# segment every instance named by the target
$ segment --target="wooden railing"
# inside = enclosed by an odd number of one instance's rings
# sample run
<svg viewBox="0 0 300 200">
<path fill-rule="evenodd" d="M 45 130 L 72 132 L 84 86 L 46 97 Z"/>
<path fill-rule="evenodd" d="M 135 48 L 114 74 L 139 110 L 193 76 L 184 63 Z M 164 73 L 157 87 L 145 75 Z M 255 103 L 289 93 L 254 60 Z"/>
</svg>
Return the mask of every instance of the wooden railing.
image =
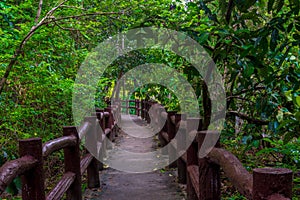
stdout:
<svg viewBox="0 0 300 200">
<path fill-rule="evenodd" d="M 22 184 L 22 200 L 60 200 L 66 193 L 66 199 L 73 200 L 82 200 L 82 182 L 81 178 L 84 172 L 87 171 L 87 182 L 88 188 L 95 188 L 100 187 L 99 172 L 104 166 L 86 150 L 85 154 L 81 160 L 80 155 L 80 138 L 85 138 L 88 143 L 92 144 L 93 152 L 97 152 L 99 156 L 105 156 L 105 151 L 108 147 L 103 137 L 107 137 L 113 140 L 117 131 L 116 121 L 113 120 L 112 109 L 119 109 L 115 107 L 113 108 L 107 108 L 104 110 L 97 109 L 93 116 L 85 118 L 81 126 L 77 128 L 73 126 L 63 127 L 63 136 L 42 144 L 42 138 L 34 138 L 19 141 L 19 154 L 20 158 L 6 162 L 0 169 L 0 195 L 4 192 L 6 188 L 17 176 L 21 176 Z M 64 170 L 65 172 L 54 188 L 46 195 L 44 188 L 45 177 L 43 170 L 43 161 L 52 153 L 62 149 L 64 152 Z M 103 130 L 105 134 L 101 135 L 96 125 L 98 122 Z M 116 120 L 120 118 L 115 115 Z"/>
<path fill-rule="evenodd" d="M 222 168 L 225 174 L 231 181 L 238 191 L 248 199 L 259 200 L 284 200 L 292 198 L 292 186 L 293 174 L 291 170 L 283 168 L 258 168 L 253 170 L 253 174 L 250 174 L 233 154 L 220 147 L 219 143 L 203 158 L 198 158 L 198 153 L 207 134 L 211 136 L 218 134 L 213 131 L 202 131 L 202 120 L 195 118 L 187 118 L 185 114 L 181 114 L 171 111 L 166 112 L 162 106 L 152 101 L 131 100 L 122 102 L 115 106 L 102 110 L 96 110 L 92 117 L 85 118 L 84 123 L 77 129 L 74 127 L 63 127 L 63 136 L 43 144 L 40 138 L 21 140 L 19 142 L 19 150 L 20 158 L 6 163 L 0 168 L 0 195 L 4 191 L 6 187 L 17 176 L 22 176 L 22 198 L 26 200 L 61 199 L 66 192 L 67 199 L 82 199 L 81 188 L 81 176 L 87 169 L 88 175 L 88 188 L 100 187 L 98 170 L 104 167 L 88 152 L 80 161 L 79 140 L 89 133 L 89 142 L 95 142 L 94 148 L 102 150 L 98 153 L 105 157 L 105 150 L 111 147 L 105 142 L 104 137 L 108 137 L 112 142 L 118 131 L 116 124 L 121 118 L 117 113 L 121 112 L 122 106 L 128 114 L 130 109 L 134 109 L 134 113 L 155 127 L 163 127 L 158 136 L 162 146 L 171 144 L 165 153 L 169 154 L 170 162 L 170 167 L 178 167 L 178 182 L 187 184 L 187 192 L 188 200 L 205 200 L 209 199 L 213 200 L 217 200 L 221 199 L 221 192 L 220 169 Z M 44 183 L 43 160 L 53 152 L 61 149 L 64 149 L 65 172 L 61 179 L 48 195 L 45 195 L 44 188 Z M 186 151 L 183 146 L 191 135 L 195 138 Z M 199 125 L 197 130 L 192 130 L 189 125 L 197 121 Z M 184 129 L 185 133 L 174 139 L 179 128 Z M 97 122 L 104 131 L 104 135 L 100 134 L 95 125 Z M 111 111 L 116 110 L 114 118 Z M 152 113 L 148 112 L 152 106 Z M 121 104 L 125 102 L 125 106 Z M 165 119 L 166 123 L 161 119 Z"/>
<path fill-rule="evenodd" d="M 284 200 L 292 198 L 293 171 L 285 168 L 260 168 L 254 169 L 252 175 L 246 170 L 236 156 L 224 149 L 220 148 L 219 142 L 215 145 L 205 158 L 199 158 L 198 153 L 201 148 L 205 137 L 209 134 L 210 137 L 218 137 L 218 133 L 214 131 L 202 131 L 202 119 L 187 118 L 185 114 L 178 114 L 172 111 L 166 112 L 162 106 L 154 102 L 134 100 L 125 102 L 126 110 L 136 108 L 134 113 L 139 116 L 153 126 L 159 127 L 163 127 L 158 136 L 162 147 L 170 143 L 167 153 L 171 161 L 173 161 L 175 156 L 180 157 L 174 162 L 170 162 L 170 167 L 178 167 L 178 182 L 187 184 L 187 192 L 188 200 L 217 200 L 221 199 L 221 191 L 220 168 L 224 171 L 226 177 L 229 178 L 238 191 L 248 199 L 259 200 Z M 195 139 L 186 151 L 183 149 L 185 142 L 190 135 L 195 136 L 196 133 Z M 198 120 L 199 126 L 197 130 L 191 130 L 189 124 L 196 120 Z M 179 128 L 183 128 L 186 134 L 181 134 L 175 140 L 175 136 Z M 154 114 L 150 116 L 148 112 L 150 107 L 156 104 L 153 108 L 155 109 Z M 161 119 L 166 119 L 166 123 L 163 125 Z M 130 101 L 131 105 L 134 101 L 135 106 L 129 106 Z"/>
</svg>

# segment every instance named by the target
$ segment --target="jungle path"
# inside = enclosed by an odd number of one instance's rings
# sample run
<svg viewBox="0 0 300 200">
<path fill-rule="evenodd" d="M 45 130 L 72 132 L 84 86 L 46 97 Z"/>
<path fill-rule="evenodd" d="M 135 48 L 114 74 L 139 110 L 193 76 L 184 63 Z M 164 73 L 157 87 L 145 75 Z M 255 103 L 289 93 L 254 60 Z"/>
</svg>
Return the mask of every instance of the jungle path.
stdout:
<svg viewBox="0 0 300 200">
<path fill-rule="evenodd" d="M 168 170 L 158 170 L 154 168 L 150 172 L 144 173 L 129 173 L 113 169 L 109 167 L 108 168 L 100 172 L 101 188 L 96 191 L 86 190 L 85 199 L 94 200 L 170 200 L 184 200 L 185 196 L 176 181 L 175 175 L 176 171 Z M 121 154 L 114 151 L 116 147 L 133 152 L 141 153 L 154 151 L 157 147 L 158 143 L 152 133 L 153 131 L 148 127 L 146 122 L 136 116 L 131 115 L 131 116 L 126 115 L 122 117 L 122 123 L 121 128 L 131 132 L 127 135 L 124 131 L 120 131 L 119 135 L 116 139 L 114 148 L 109 151 L 107 159 L 117 161 L 124 163 L 130 168 L 139 165 L 139 160 L 137 159 L 126 157 L 126 154 Z M 147 162 L 159 162 L 159 158 L 152 157 L 154 158 L 143 161 L 140 165 L 147 168 Z M 142 127 L 143 133 L 140 129 L 136 128 L 136 124 Z M 137 124 L 127 123 L 130 119 Z M 138 137 L 142 134 L 144 138 Z"/>
</svg>

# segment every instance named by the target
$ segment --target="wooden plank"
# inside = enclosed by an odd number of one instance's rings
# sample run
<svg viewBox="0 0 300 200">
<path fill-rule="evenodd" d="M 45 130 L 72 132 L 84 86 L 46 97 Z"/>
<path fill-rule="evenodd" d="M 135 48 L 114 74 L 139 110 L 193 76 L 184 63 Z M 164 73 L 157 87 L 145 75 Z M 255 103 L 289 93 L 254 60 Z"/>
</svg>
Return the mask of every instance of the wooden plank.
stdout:
<svg viewBox="0 0 300 200">
<path fill-rule="evenodd" d="M 18 176 L 22 174 L 24 172 L 36 166 L 38 161 L 33 157 L 31 156 L 23 156 L 23 157 L 10 161 L 6 162 L 0 169 L 0 194 L 2 194 L 5 190 L 8 185 Z"/>
<path fill-rule="evenodd" d="M 252 199 L 253 182 L 253 178 L 251 174 L 246 170 L 236 156 L 229 152 L 224 149 L 218 148 L 213 148 L 208 155 L 211 161 L 220 165 L 224 172 L 226 176 L 230 179 L 233 184 L 241 194 L 245 195 L 247 198 Z"/>
<path fill-rule="evenodd" d="M 25 200 L 45 200 L 44 183 L 43 158 L 42 151 L 42 142 L 41 138 L 32 138 L 30 139 L 20 140 L 19 143 L 19 153 L 20 157 L 26 156 L 30 156 L 34 157 L 37 161 L 37 163 L 32 169 L 25 171 L 21 177 L 22 181 L 22 199 Z"/>
<path fill-rule="evenodd" d="M 65 172 L 71 172 L 75 174 L 76 175 L 74 180 L 72 184 L 69 188 L 66 193 L 67 195 L 67 200 L 82 200 L 81 178 L 80 161 L 80 156 L 79 139 L 76 127 L 70 126 L 68 127 L 63 127 L 63 132 L 64 136 L 73 135 L 77 137 L 77 143 L 78 144 L 73 147 L 64 148 L 64 154 Z"/>
<path fill-rule="evenodd" d="M 187 167 L 187 169 L 188 175 L 190 179 L 195 192 L 199 200 L 200 191 L 199 184 L 199 173 L 198 166 L 196 165 L 191 165 Z"/>
<path fill-rule="evenodd" d="M 176 122 L 175 115 L 171 115 L 173 116 L 170 116 L 170 120 L 174 126 L 175 124 L 176 126 Z"/>
<path fill-rule="evenodd" d="M 199 166 L 199 187 L 201 188 L 200 193 L 200 199 L 208 199 L 221 200 L 221 188 L 220 171 L 220 167 L 218 164 L 211 162 L 210 158 L 204 157 L 206 155 L 204 154 L 201 156 L 198 152 L 199 158 L 198 164 Z M 198 147 L 199 151 L 202 148 L 204 141 L 206 137 L 210 137 L 211 140 L 215 140 L 217 143 L 216 145 L 219 145 L 217 141 L 219 137 L 219 133 L 215 131 L 200 131 L 197 135 Z M 204 148 L 208 149 L 209 147 L 205 146 Z M 229 159 L 228 162 L 230 162 Z M 213 145 L 215 144 L 210 144 Z"/>
<path fill-rule="evenodd" d="M 71 135 L 72 136 L 65 136 L 54 139 L 49 141 L 45 143 L 44 144 L 42 148 L 43 156 L 45 158 L 51 154 L 52 153 L 59 150 L 69 146 L 75 146 L 77 142 L 77 138 L 75 136 Z"/>
<path fill-rule="evenodd" d="M 61 200 L 66 192 L 70 187 L 74 181 L 76 176 L 76 174 L 71 172 L 66 172 L 57 184 L 47 196 L 46 200 Z"/>
<path fill-rule="evenodd" d="M 82 126 L 81 125 L 78 129 L 78 134 L 80 139 L 81 139 L 86 135 L 89 130 L 91 126 L 91 123 L 87 121 L 85 121 Z"/>
<path fill-rule="evenodd" d="M 178 170 L 177 168 L 178 178 L 178 183 L 185 184 L 187 183 L 187 165 L 186 163 L 182 158 L 181 156 L 178 160 L 177 158 L 177 164 Z"/>
<path fill-rule="evenodd" d="M 93 159 L 93 156 L 89 153 L 85 155 L 82 159 L 80 163 L 81 175 L 83 175 L 86 170 Z"/>
<path fill-rule="evenodd" d="M 169 137 L 167 132 L 161 132 L 162 137 L 168 144 L 169 140 Z"/>
<path fill-rule="evenodd" d="M 253 200 L 264 200 L 268 198 L 269 199 L 282 199 L 283 196 L 284 197 L 290 199 L 292 199 L 293 194 L 292 190 L 293 186 L 293 171 L 289 169 L 283 168 L 257 168 L 253 170 Z M 282 197 L 275 195 L 277 193 L 282 195 Z M 278 196 L 278 198 L 274 197 Z"/>
<path fill-rule="evenodd" d="M 180 155 L 182 156 L 180 157 L 186 164 L 187 162 L 187 155 L 186 151 L 183 151 L 179 152 L 179 156 Z"/>
</svg>

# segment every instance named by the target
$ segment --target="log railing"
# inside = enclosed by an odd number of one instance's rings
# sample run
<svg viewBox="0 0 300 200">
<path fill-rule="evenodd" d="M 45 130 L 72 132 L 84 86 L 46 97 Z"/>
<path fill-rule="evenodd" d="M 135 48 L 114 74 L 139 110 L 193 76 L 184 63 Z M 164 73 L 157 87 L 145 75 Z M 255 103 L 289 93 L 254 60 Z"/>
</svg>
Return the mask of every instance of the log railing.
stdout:
<svg viewBox="0 0 300 200">
<path fill-rule="evenodd" d="M 171 111 L 166 112 L 162 106 L 152 101 L 138 100 L 131 100 L 122 102 L 104 110 L 97 109 L 93 116 L 85 118 L 84 123 L 77 129 L 74 127 L 63 127 L 63 136 L 48 142 L 43 145 L 40 138 L 28 139 L 19 141 L 19 150 L 20 158 L 6 163 L 0 168 L 0 194 L 4 191 L 7 185 L 16 177 L 22 175 L 22 198 L 26 200 L 60 199 L 66 193 L 67 199 L 82 199 L 81 188 L 81 176 L 87 169 L 88 175 L 88 188 L 99 187 L 99 177 L 98 170 L 104 167 L 88 152 L 80 161 L 79 143 L 79 139 L 90 133 L 93 137 L 86 137 L 89 141 L 85 142 L 94 142 L 95 151 L 99 151 L 100 156 L 105 156 L 105 150 L 111 147 L 105 142 L 104 137 L 108 137 L 112 142 L 116 136 L 118 127 L 115 125 L 122 117 L 115 113 L 120 113 L 122 108 L 125 108 L 125 112 L 129 114 L 129 109 L 135 109 L 134 114 L 142 118 L 153 127 L 164 127 L 159 132 L 158 136 L 162 147 L 171 144 L 165 153 L 169 155 L 170 160 L 176 162 L 170 162 L 170 167 L 178 167 L 178 182 L 187 184 L 187 194 L 188 200 L 204 200 L 208 199 L 215 200 L 221 199 L 221 192 L 220 169 L 224 170 L 224 173 L 231 181 L 238 191 L 248 199 L 259 200 L 284 200 L 292 198 L 292 188 L 293 174 L 291 170 L 283 168 L 260 168 L 254 169 L 252 175 L 247 171 L 236 157 L 231 153 L 221 148 L 218 142 L 204 158 L 199 158 L 198 154 L 205 137 L 209 134 L 210 138 L 219 135 L 215 131 L 202 131 L 202 119 L 192 118 L 187 118 L 186 114 L 181 114 Z M 44 186 L 43 160 L 52 153 L 60 149 L 64 149 L 65 172 L 61 179 L 48 195 L 45 195 Z M 188 149 L 184 150 L 184 145 L 191 135 L 195 137 Z M 104 133 L 102 136 L 97 129 L 94 123 L 99 123 Z M 175 140 L 175 136 L 179 129 L 183 129 L 185 134 L 181 134 Z M 190 125 L 196 121 L 199 126 L 193 130 Z M 152 106 L 151 113 L 149 111 Z"/>
<path fill-rule="evenodd" d="M 220 169 L 224 171 L 225 176 L 231 180 L 232 184 L 236 187 L 238 191 L 248 199 L 259 200 L 286 200 L 292 198 L 292 191 L 293 173 L 291 170 L 283 168 L 260 168 L 254 169 L 252 174 L 246 170 L 236 156 L 224 149 L 220 148 L 219 141 L 211 150 L 205 158 L 199 158 L 198 154 L 204 140 L 205 136 L 218 137 L 218 133 L 213 131 L 202 131 L 202 119 L 187 118 L 185 114 L 178 114 L 172 111 L 166 112 L 162 106 L 154 102 L 134 100 L 130 100 L 131 103 L 134 102 L 136 106 L 129 106 L 128 101 L 124 104 L 128 106 L 125 110 L 137 108 L 134 113 L 138 115 L 148 123 L 154 127 L 163 127 L 158 136 L 162 147 L 170 143 L 167 154 L 168 153 L 170 160 L 174 160 L 174 156 L 181 155 L 176 161 L 171 163 L 169 167 L 178 167 L 178 182 L 187 184 L 187 194 L 188 200 L 216 200 L 221 199 L 221 192 Z M 190 135 L 196 136 L 195 139 L 185 153 L 182 145 Z M 198 119 L 199 126 L 197 130 L 189 130 L 189 124 Z M 175 136 L 179 128 L 185 129 L 185 135 L 180 134 L 178 138 L 179 142 L 176 141 Z M 155 105 L 151 113 L 148 112 L 150 107 Z M 163 120 L 158 119 L 166 119 L 166 124 L 160 124 Z"/>
<path fill-rule="evenodd" d="M 93 142 L 93 152 L 100 153 L 96 156 L 105 156 L 105 151 L 108 146 L 103 137 L 109 137 L 112 141 L 115 136 L 117 128 L 115 120 L 114 122 L 112 111 L 119 108 L 115 107 L 102 110 L 97 109 L 93 116 L 85 118 L 81 126 L 77 128 L 73 126 L 63 127 L 63 136 L 52 140 L 42 144 L 42 138 L 33 138 L 19 141 L 19 152 L 20 158 L 6 162 L 0 169 L 0 195 L 4 192 L 6 188 L 16 177 L 21 176 L 22 184 L 22 200 L 60 200 L 66 193 L 66 199 L 81 200 L 82 196 L 81 177 L 86 170 L 87 172 L 87 176 L 88 188 L 96 188 L 100 186 L 99 173 L 99 169 L 103 169 L 103 164 L 101 163 L 92 155 L 86 150 L 85 154 L 81 160 L 80 155 L 80 138 L 85 138 L 87 142 Z M 63 149 L 64 155 L 64 173 L 61 178 L 51 191 L 46 196 L 44 188 L 45 180 L 43 169 L 43 163 L 46 158 L 54 152 L 60 150 Z M 97 122 L 104 131 L 102 136 L 96 126 Z M 115 116 L 115 119 L 120 119 L 120 116 Z"/>
</svg>

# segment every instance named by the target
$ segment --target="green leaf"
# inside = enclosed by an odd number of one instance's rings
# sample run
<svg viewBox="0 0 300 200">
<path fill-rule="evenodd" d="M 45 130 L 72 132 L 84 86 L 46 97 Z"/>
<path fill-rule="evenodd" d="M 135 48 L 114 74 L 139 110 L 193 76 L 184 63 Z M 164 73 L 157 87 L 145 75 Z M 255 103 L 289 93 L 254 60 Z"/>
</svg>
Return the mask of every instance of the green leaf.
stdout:
<svg viewBox="0 0 300 200">
<path fill-rule="evenodd" d="M 247 63 L 249 64 L 245 65 L 244 69 L 243 74 L 245 78 L 249 78 L 253 73 L 254 72 L 254 68 L 252 64 L 251 63 Z"/>
<path fill-rule="evenodd" d="M 299 107 L 300 107 L 300 96 L 298 96 L 294 99 L 296 99 L 296 102 Z"/>
<path fill-rule="evenodd" d="M 292 101 L 292 90 L 288 90 L 290 91 L 287 91 L 284 93 L 287 99 L 287 101 Z"/>
<path fill-rule="evenodd" d="M 22 184 L 21 179 L 22 178 L 18 177 L 13 180 L 15 181 L 13 181 L 17 189 L 20 190 L 22 189 Z"/>
<path fill-rule="evenodd" d="M 295 113 L 295 117 L 299 122 L 300 120 L 300 111 L 299 111 Z"/>
<path fill-rule="evenodd" d="M 277 116 L 276 117 L 279 123 L 280 122 L 283 120 L 283 112 L 280 110 L 279 109 Z"/>
<path fill-rule="evenodd" d="M 255 140 L 252 142 L 252 146 L 256 148 L 258 148 L 260 144 L 260 141 L 259 140 Z"/>
</svg>

